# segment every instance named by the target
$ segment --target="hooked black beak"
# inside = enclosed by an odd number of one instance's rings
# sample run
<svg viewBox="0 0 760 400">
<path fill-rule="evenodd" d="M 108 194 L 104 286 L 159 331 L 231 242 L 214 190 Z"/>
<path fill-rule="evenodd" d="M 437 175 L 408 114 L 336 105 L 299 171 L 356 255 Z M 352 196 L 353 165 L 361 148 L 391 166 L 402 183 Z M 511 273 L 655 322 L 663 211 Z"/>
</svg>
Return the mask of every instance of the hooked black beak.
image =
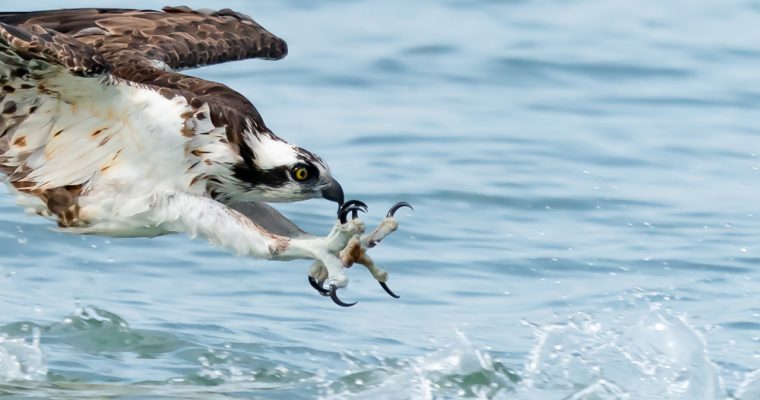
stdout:
<svg viewBox="0 0 760 400">
<path fill-rule="evenodd" d="M 340 184 L 335 180 L 331 178 L 330 182 L 324 187 L 321 192 L 323 198 L 333 201 L 338 203 L 339 206 L 344 203 L 344 193 L 342 188 Z"/>
</svg>

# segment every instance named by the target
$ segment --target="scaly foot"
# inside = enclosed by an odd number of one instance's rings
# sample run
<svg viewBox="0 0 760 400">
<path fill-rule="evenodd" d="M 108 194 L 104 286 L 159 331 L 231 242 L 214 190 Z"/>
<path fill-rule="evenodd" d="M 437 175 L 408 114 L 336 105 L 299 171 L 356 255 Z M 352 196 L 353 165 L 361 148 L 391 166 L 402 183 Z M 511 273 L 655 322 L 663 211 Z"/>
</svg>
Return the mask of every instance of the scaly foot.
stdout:
<svg viewBox="0 0 760 400">
<path fill-rule="evenodd" d="M 367 207 L 365 203 L 354 199 L 343 204 L 338 211 L 338 222 L 324 240 L 326 241 L 326 249 L 331 253 L 329 257 L 324 257 L 316 260 L 309 271 L 309 284 L 324 296 L 329 295 L 334 302 L 340 306 L 347 307 L 355 305 L 357 303 L 346 303 L 340 300 L 337 294 L 337 288 L 345 286 L 347 280 L 342 273 L 331 272 L 326 259 L 338 258 L 343 268 L 349 268 L 354 262 L 345 262 L 339 258 L 339 254 L 348 244 L 352 240 L 358 240 L 359 235 L 364 232 L 364 224 L 358 217 L 358 211 L 367 212 Z M 324 283 L 328 281 L 328 289 L 324 288 Z M 352 217 L 351 221 L 346 218 L 350 213 Z"/>
<path fill-rule="evenodd" d="M 369 234 L 362 236 L 361 240 L 363 245 L 369 248 L 375 247 L 379 243 L 398 228 L 398 223 L 395 219 L 395 214 L 401 207 L 407 207 L 413 210 L 412 205 L 407 202 L 400 202 L 395 204 L 391 207 L 386 215 L 386 218 Z"/>
<path fill-rule="evenodd" d="M 391 207 L 383 221 L 370 234 L 359 236 L 364 230 L 364 225 L 358 218 L 358 211 L 366 212 L 367 208 L 366 204 L 353 200 L 344 204 L 338 211 L 339 222 L 328 237 L 331 243 L 330 249 L 334 252 L 336 247 L 342 248 L 336 254 L 344 268 L 349 268 L 355 263 L 365 266 L 386 292 L 394 298 L 400 298 L 387 286 L 388 272 L 376 266 L 367 253 L 367 249 L 375 246 L 398 228 L 398 223 L 395 219 L 395 214 L 397 210 L 403 207 L 413 208 L 410 203 L 404 202 L 397 203 Z M 339 299 L 336 292 L 337 286 L 332 284 L 328 284 L 329 290 L 324 288 L 324 282 L 332 280 L 328 269 L 322 261 L 317 260 L 312 266 L 309 273 L 309 284 L 323 296 L 330 296 L 336 304 L 347 307 L 357 303 L 345 303 Z M 347 219 L 349 212 L 353 218 L 350 222 Z"/>
</svg>

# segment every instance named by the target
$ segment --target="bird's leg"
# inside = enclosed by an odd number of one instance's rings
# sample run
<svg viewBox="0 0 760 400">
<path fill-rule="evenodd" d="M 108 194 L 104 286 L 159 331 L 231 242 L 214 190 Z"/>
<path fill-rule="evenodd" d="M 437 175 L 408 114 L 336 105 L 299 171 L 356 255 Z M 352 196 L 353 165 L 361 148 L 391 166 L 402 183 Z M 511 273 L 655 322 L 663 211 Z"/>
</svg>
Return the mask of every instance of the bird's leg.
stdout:
<svg viewBox="0 0 760 400">
<path fill-rule="evenodd" d="M 398 229 L 398 223 L 395 218 L 396 211 L 403 207 L 413 208 L 408 202 L 400 202 L 393 205 L 386 214 L 386 218 L 371 232 L 361 237 L 361 242 L 365 247 L 370 248 L 374 247 L 382 241 L 386 237 Z"/>
<path fill-rule="evenodd" d="M 352 240 L 358 241 L 359 235 L 364 232 L 364 224 L 358 217 L 358 211 L 366 211 L 366 205 L 358 201 L 348 201 L 340 207 L 338 213 L 338 221 L 329 234 L 325 237 L 307 236 L 301 236 L 290 239 L 290 245 L 283 255 L 292 254 L 298 256 L 300 251 L 316 255 L 315 260 L 309 272 L 309 284 L 323 295 L 329 295 L 336 304 L 346 307 L 351 306 L 357 303 L 346 303 L 340 300 L 337 295 L 337 289 L 345 287 L 349 281 L 343 270 L 351 266 L 352 262 L 340 257 L 339 253 Z M 353 217 L 350 221 L 347 217 L 350 213 Z"/>
<path fill-rule="evenodd" d="M 149 205 L 140 214 L 166 232 L 185 232 L 193 236 L 202 235 L 214 243 L 235 250 L 237 254 L 276 260 L 309 259 L 318 261 L 321 280 L 326 282 L 332 299 L 340 305 L 348 305 L 337 299 L 336 290 L 347 286 L 348 279 L 344 271 L 345 267 L 339 258 L 338 254 L 352 238 L 361 234 L 364 230 L 364 224 L 356 218 L 348 221 L 345 215 L 365 209 L 362 202 L 344 207 L 339 214 L 339 222 L 326 237 L 306 235 L 290 237 L 275 234 L 259 225 L 242 213 L 212 199 L 181 192 L 168 191 L 154 193 L 147 201 L 141 202 Z"/>
<path fill-rule="evenodd" d="M 357 238 L 353 238 L 349 243 L 347 247 L 340 254 L 341 261 L 345 264 L 352 265 L 353 263 L 357 263 L 366 267 L 373 277 L 375 278 L 386 293 L 395 298 L 400 298 L 387 286 L 388 272 L 376 266 L 367 253 L 366 248 L 361 245 L 361 241 Z"/>
<path fill-rule="evenodd" d="M 315 261 L 309 271 L 308 280 L 310 285 L 324 296 L 330 295 L 336 303 L 343 306 L 350 305 L 341 301 L 337 296 L 336 290 L 340 286 L 332 285 L 333 282 L 340 282 L 343 269 L 349 267 L 354 263 L 345 258 L 341 259 L 340 253 L 352 239 L 358 241 L 359 234 L 364 233 L 364 224 L 358 217 L 359 211 L 366 212 L 366 205 L 358 201 L 349 201 L 342 205 L 338 213 L 338 221 L 331 231 L 324 237 L 318 237 L 307 233 L 294 224 L 273 208 L 264 204 L 253 203 L 233 204 L 233 208 L 261 226 L 268 231 L 288 238 L 289 244 L 287 251 L 279 254 L 276 258 L 281 259 L 285 257 L 300 258 L 311 258 L 302 254 L 321 253 L 320 257 L 312 257 Z M 341 268 L 329 267 L 336 264 L 336 258 L 340 261 Z"/>
<path fill-rule="evenodd" d="M 365 266 L 371 274 L 380 284 L 383 289 L 390 295 L 395 298 L 400 298 L 387 286 L 388 272 L 376 266 L 367 253 L 367 249 L 363 246 L 361 241 L 357 235 L 351 238 L 345 248 L 338 253 L 339 258 L 344 267 L 349 268 L 356 263 Z M 311 286 L 324 296 L 330 295 L 330 291 L 324 289 L 324 283 L 328 278 L 329 274 L 322 261 L 315 261 L 310 269 L 309 276 L 309 282 Z"/>
<path fill-rule="evenodd" d="M 414 208 L 408 203 L 404 202 L 400 202 L 391 207 L 387 214 L 385 219 L 370 233 L 360 237 L 355 236 L 350 239 L 344 249 L 340 251 L 339 257 L 344 266 L 349 267 L 355 263 L 365 266 L 386 292 L 390 295 L 395 298 L 399 297 L 387 286 L 388 272 L 376 266 L 367 253 L 367 249 L 375 246 L 398 228 L 398 223 L 395 219 L 395 212 L 400 208 L 405 207 Z M 314 272 L 318 272 L 318 265 L 317 268 Z"/>
<path fill-rule="evenodd" d="M 326 268 L 322 262 L 316 259 L 310 268 L 308 275 L 308 280 L 311 286 L 321 294 L 321 295 L 326 296 L 329 294 L 329 291 L 323 288 L 324 283 L 327 279 L 329 274 Z"/>
<path fill-rule="evenodd" d="M 387 273 L 375 265 L 366 253 L 365 242 L 371 248 L 396 229 L 398 225 L 393 218 L 395 211 L 402 206 L 412 207 L 406 203 L 399 203 L 393 206 L 380 226 L 368 235 L 360 236 L 365 230 L 364 224 L 358 217 L 358 211 L 366 212 L 366 205 L 358 201 L 347 201 L 338 211 L 338 221 L 328 235 L 323 237 L 309 235 L 296 228 L 294 236 L 284 236 L 273 232 L 256 223 L 256 218 L 250 218 L 245 214 L 207 197 L 182 192 L 164 191 L 154 193 L 148 199 L 137 202 L 148 207 L 133 210 L 127 217 L 147 221 L 162 232 L 185 232 L 193 236 L 201 235 L 216 244 L 235 250 L 238 254 L 276 260 L 308 259 L 315 260 L 309 273 L 309 282 L 322 294 L 329 295 L 337 305 L 350 306 L 356 303 L 345 303 L 338 298 L 337 289 L 346 287 L 349 282 L 344 270 L 357 263 L 365 266 L 389 294 L 397 298 L 386 286 Z"/>
<path fill-rule="evenodd" d="M 381 283 L 385 283 L 388 278 L 388 272 L 376 266 L 367 253 L 367 249 L 363 246 L 361 240 L 357 237 L 355 237 L 350 240 L 348 244 L 339 254 L 339 258 L 344 265 L 350 266 L 356 263 L 365 266 L 376 280 Z"/>
<path fill-rule="evenodd" d="M 366 212 L 367 206 L 362 202 L 353 200 L 345 203 L 338 209 L 338 221 L 329 234 L 324 239 L 327 249 L 339 259 L 343 267 L 350 268 L 353 262 L 345 257 L 339 255 L 341 251 L 352 241 L 357 241 L 360 234 L 364 232 L 364 224 L 358 217 L 358 211 Z M 316 260 L 310 269 L 308 278 L 310 285 L 314 288 L 321 294 L 325 296 L 329 295 L 336 304 L 343 306 L 351 306 L 357 303 L 344 303 L 337 296 L 336 292 L 337 288 L 346 286 L 339 286 L 335 284 L 329 266 L 321 260 Z M 324 288 L 325 281 L 327 281 L 329 290 Z M 350 213 L 353 218 L 351 220 L 347 220 Z"/>
<path fill-rule="evenodd" d="M 350 200 L 342 205 L 338 211 L 338 220 L 326 238 L 329 250 L 336 253 L 345 248 L 351 238 L 365 232 L 365 226 L 362 220 L 358 218 L 358 211 L 367 212 L 367 206 L 362 202 L 354 200 Z M 348 219 L 348 214 L 352 214 L 352 218 Z"/>
</svg>

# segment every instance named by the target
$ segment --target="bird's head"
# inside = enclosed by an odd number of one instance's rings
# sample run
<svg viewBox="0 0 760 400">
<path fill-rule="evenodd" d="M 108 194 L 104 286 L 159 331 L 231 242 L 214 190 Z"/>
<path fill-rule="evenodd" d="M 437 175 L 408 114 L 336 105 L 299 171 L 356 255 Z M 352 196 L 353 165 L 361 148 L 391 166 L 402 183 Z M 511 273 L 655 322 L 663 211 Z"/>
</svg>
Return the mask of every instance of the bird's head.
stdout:
<svg viewBox="0 0 760 400">
<path fill-rule="evenodd" d="M 344 195 L 341 185 L 331 176 L 330 169 L 322 159 L 309 151 L 289 143 L 271 134 L 246 135 L 245 142 L 240 144 L 240 154 L 242 161 L 233 166 L 233 175 L 241 191 L 232 196 L 239 201 L 284 202 L 291 202 L 321 197 L 336 202 L 340 205 L 344 203 Z"/>
</svg>

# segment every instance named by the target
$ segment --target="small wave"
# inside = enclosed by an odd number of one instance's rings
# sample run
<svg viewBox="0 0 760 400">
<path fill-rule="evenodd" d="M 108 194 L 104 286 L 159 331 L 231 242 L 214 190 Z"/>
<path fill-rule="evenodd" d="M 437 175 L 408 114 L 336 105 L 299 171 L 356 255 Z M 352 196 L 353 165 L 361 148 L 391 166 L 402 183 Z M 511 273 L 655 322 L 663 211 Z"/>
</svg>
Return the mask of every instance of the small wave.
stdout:
<svg viewBox="0 0 760 400">
<path fill-rule="evenodd" d="M 145 358 L 152 358 L 189 345 L 189 343 L 170 333 L 130 328 L 124 319 L 115 314 L 93 306 L 87 306 L 79 308 L 61 321 L 45 325 L 24 321 L 16 322 L 0 327 L 0 382 L 37 381 L 47 380 L 48 367 L 41 342 L 44 335 L 44 347 L 63 345 L 82 353 L 96 354 L 122 352 L 132 353 Z M 84 376 L 94 376 L 98 373 L 97 368 L 87 368 L 82 364 Z"/>
<path fill-rule="evenodd" d="M 131 328 L 123 318 L 111 312 L 92 306 L 85 306 L 77 309 L 72 315 L 65 318 L 61 322 L 57 322 L 43 328 L 43 332 L 49 339 L 51 343 L 63 344 L 88 353 L 94 354 L 108 352 L 132 352 L 142 357 L 154 357 L 161 354 L 165 354 L 187 345 L 188 343 L 173 334 L 165 332 Z"/>
</svg>

